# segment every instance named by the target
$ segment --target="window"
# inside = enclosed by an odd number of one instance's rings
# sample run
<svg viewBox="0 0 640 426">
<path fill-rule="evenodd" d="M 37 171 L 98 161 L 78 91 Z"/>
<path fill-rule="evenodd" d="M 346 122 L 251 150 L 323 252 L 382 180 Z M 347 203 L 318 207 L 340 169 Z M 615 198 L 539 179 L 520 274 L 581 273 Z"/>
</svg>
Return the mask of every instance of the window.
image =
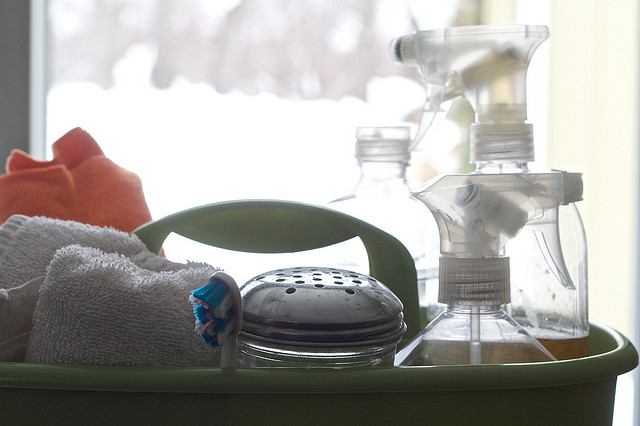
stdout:
<svg viewBox="0 0 640 426">
<path fill-rule="evenodd" d="M 51 81 L 47 105 L 47 144 L 79 125 L 95 137 L 109 158 L 141 176 L 148 204 L 155 218 L 211 202 L 245 198 L 276 198 L 323 204 L 350 191 L 358 175 L 354 157 L 355 127 L 365 125 L 414 125 L 425 98 L 424 87 L 417 81 L 415 69 L 394 64 L 387 50 L 392 37 L 414 32 L 418 1 L 403 5 L 391 0 L 362 1 L 322 0 L 301 2 L 293 0 L 193 1 L 88 2 L 80 0 L 50 0 Z M 424 182 L 437 173 L 459 169 L 467 163 L 454 146 L 434 146 L 417 157 L 411 172 L 415 182 Z M 171 235 L 164 248 L 173 260 L 216 260 L 210 249 Z M 429 15 L 434 25 L 475 24 L 478 19 L 477 2 L 469 2 L 466 8 L 449 7 Z M 466 136 L 451 124 L 454 135 Z"/>
</svg>

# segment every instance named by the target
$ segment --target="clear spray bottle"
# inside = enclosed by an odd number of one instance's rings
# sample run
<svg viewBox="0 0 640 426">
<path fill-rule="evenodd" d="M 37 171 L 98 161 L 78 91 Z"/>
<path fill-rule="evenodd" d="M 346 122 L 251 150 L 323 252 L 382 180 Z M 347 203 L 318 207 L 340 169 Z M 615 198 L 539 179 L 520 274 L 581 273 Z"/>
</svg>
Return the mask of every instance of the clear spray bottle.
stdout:
<svg viewBox="0 0 640 426">
<path fill-rule="evenodd" d="M 572 180 L 577 176 L 562 172 L 530 174 L 492 174 L 446 175 L 435 179 L 413 194 L 427 206 L 436 219 L 440 233 L 439 300 L 448 307 L 395 357 L 399 365 L 475 364 L 549 361 L 556 359 L 540 342 L 533 337 L 503 309 L 510 301 L 510 270 L 509 257 L 502 254 L 505 244 L 517 235 L 528 222 L 558 207 L 571 195 Z"/>
<path fill-rule="evenodd" d="M 527 122 L 526 79 L 528 65 L 537 47 L 549 37 L 547 26 L 508 26 L 469 26 L 419 32 L 393 40 L 390 47 L 392 56 L 400 63 L 416 66 L 427 89 L 427 96 L 419 128 L 412 145 L 417 145 L 443 111 L 442 106 L 446 101 L 462 96 L 467 98 L 476 112 L 476 122 L 470 126 L 470 161 L 477 166 L 468 179 L 506 179 L 514 184 L 546 175 L 555 176 L 559 183 L 546 182 L 562 188 L 562 195 L 550 206 L 527 216 L 527 220 L 500 246 L 500 252 L 491 254 L 511 257 L 511 303 L 506 307 L 513 317 L 528 333 L 541 341 L 559 360 L 587 355 L 588 336 L 586 245 L 583 224 L 574 202 L 582 200 L 582 180 L 580 174 L 560 172 L 532 173 L 527 164 L 534 160 L 533 126 Z M 485 232 L 486 217 L 470 218 L 468 209 L 464 221 L 465 237 L 473 237 L 474 232 Z M 534 188 L 525 186 L 516 199 L 531 200 L 532 193 L 551 191 L 549 187 Z M 506 204 L 497 203 L 483 214 L 504 217 L 502 209 L 517 201 L 513 200 Z M 433 191 L 418 191 L 418 198 L 429 205 L 428 197 L 435 197 Z M 438 300 L 426 300 L 428 310 L 445 309 Z M 446 240 L 441 234 L 453 230 L 440 226 L 441 242 Z M 569 229 L 569 239 L 563 237 L 561 229 Z M 478 220 L 476 228 L 471 227 L 470 220 Z M 493 191 L 491 197 L 503 197 Z M 560 228 L 561 214 L 565 220 Z"/>
</svg>

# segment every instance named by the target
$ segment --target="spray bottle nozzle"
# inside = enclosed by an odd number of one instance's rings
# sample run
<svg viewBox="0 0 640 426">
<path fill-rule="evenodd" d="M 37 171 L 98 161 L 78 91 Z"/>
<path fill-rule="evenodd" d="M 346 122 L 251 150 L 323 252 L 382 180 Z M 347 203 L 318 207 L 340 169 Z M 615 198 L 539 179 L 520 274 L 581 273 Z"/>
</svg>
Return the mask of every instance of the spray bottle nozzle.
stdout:
<svg viewBox="0 0 640 426">
<path fill-rule="evenodd" d="M 573 284 L 566 269 L 559 240 L 547 238 L 557 234 L 556 228 L 546 233 L 544 228 L 550 224 L 556 227 L 558 207 L 581 198 L 582 188 L 580 174 L 556 171 L 547 173 L 446 175 L 429 183 L 412 194 L 429 208 L 435 217 L 440 233 L 440 250 L 443 257 L 474 259 L 492 259 L 499 258 L 506 243 L 525 227 L 539 228 L 542 238 L 540 245 L 554 273 L 566 287 L 572 288 Z"/>
<path fill-rule="evenodd" d="M 439 178 L 412 194 L 427 206 L 434 215 L 440 231 L 441 253 L 447 256 L 470 258 L 495 257 L 499 256 L 506 242 L 517 235 L 530 220 L 544 216 L 544 212 L 563 203 L 563 181 L 561 173 L 517 174 L 496 174 L 446 175 Z"/>
<path fill-rule="evenodd" d="M 531 58 L 535 50 L 548 36 L 548 28 L 544 26 L 469 26 L 419 32 L 392 40 L 390 47 L 391 55 L 399 63 L 417 66 L 419 74 L 428 90 L 422 120 L 412 146 L 417 145 L 434 121 L 433 115 L 438 113 L 443 102 L 464 95 L 473 106 L 478 118 L 471 135 L 472 162 L 488 161 L 509 162 L 517 161 L 526 162 L 533 159 L 533 138 L 531 126 L 524 122 L 527 118 L 526 95 L 526 73 Z M 495 138 L 496 133 L 503 137 Z"/>
</svg>

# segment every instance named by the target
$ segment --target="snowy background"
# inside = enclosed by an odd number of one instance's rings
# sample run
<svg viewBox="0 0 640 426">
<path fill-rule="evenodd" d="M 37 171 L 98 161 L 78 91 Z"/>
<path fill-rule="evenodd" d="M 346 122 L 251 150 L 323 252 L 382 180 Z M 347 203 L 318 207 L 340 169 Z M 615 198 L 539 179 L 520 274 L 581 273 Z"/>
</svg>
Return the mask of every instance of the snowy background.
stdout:
<svg viewBox="0 0 640 426">
<path fill-rule="evenodd" d="M 344 0 L 195 1 L 153 0 L 89 2 L 74 0 L 55 0 L 50 3 L 51 29 L 51 88 L 48 95 L 47 136 L 49 145 L 73 127 L 81 126 L 94 137 L 111 160 L 142 177 L 147 202 L 155 219 L 181 210 L 218 201 L 249 198 L 275 198 L 322 204 L 352 191 L 358 172 L 354 157 L 355 129 L 359 126 L 407 125 L 415 128 L 425 94 L 413 68 L 394 64 L 387 50 L 390 39 L 415 31 L 417 24 L 413 2 Z M 452 120 L 441 127 L 451 135 L 438 139 L 447 143 L 430 144 L 415 156 L 409 177 L 412 184 L 419 184 L 441 172 L 456 171 L 466 162 L 458 152 L 466 136 Z M 210 250 L 172 236 L 165 247 L 169 257 L 176 261 L 193 260 L 211 261 Z M 439 27 L 456 21 L 475 23 L 475 2 L 459 2 L 469 7 L 458 7 L 454 3 L 429 14 L 431 20 L 441 20 Z"/>
</svg>

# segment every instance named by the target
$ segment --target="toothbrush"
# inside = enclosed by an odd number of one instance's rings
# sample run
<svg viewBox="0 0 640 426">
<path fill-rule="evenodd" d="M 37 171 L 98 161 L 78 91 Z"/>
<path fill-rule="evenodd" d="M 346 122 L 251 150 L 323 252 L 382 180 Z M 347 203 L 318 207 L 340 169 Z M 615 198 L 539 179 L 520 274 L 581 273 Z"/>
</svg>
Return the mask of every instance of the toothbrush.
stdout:
<svg viewBox="0 0 640 426">
<path fill-rule="evenodd" d="M 190 300 L 194 306 L 194 312 L 196 319 L 196 330 L 208 345 L 220 348 L 220 368 L 236 367 L 236 347 L 237 337 L 242 325 L 242 302 L 239 290 L 235 280 L 225 273 L 218 271 L 211 276 L 208 284 L 192 292 Z"/>
</svg>

